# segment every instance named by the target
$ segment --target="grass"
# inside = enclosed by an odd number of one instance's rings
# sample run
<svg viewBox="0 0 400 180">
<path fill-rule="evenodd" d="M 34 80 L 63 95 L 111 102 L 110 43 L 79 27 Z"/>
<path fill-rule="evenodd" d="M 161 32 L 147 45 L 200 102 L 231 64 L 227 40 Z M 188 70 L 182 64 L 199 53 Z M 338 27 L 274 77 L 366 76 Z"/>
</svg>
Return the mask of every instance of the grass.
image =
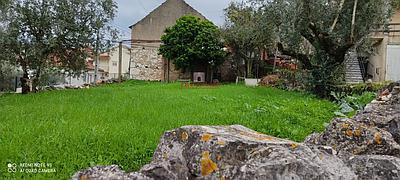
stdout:
<svg viewBox="0 0 400 180">
<path fill-rule="evenodd" d="M 91 89 L 56 91 L 25 95 L 6 95 L 0 96 L 0 178 L 36 178 L 69 179 L 72 174 L 78 170 L 91 166 L 117 164 L 127 171 L 137 170 L 143 165 L 149 162 L 163 132 L 185 125 L 225 125 L 240 124 L 264 133 L 301 142 L 309 134 L 315 131 L 322 131 L 325 123 L 333 117 L 337 106 L 328 101 L 318 99 L 311 95 L 297 92 L 289 92 L 271 88 L 250 88 L 239 85 L 224 85 L 214 89 L 180 89 L 180 84 L 166 84 L 134 81 L 130 81 L 123 84 L 107 85 Z M 50 163 L 57 173 L 7 173 L 7 163 Z"/>
</svg>

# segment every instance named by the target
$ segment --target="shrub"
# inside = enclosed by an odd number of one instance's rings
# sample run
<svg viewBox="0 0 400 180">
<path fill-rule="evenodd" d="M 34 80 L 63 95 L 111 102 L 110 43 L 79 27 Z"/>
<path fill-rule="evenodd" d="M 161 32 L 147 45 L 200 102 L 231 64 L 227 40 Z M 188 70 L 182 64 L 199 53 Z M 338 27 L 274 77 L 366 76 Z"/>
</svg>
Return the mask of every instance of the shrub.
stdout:
<svg viewBox="0 0 400 180">
<path fill-rule="evenodd" d="M 375 98 L 377 94 L 374 92 L 365 92 L 360 95 L 356 94 L 350 95 L 348 95 L 343 92 L 336 93 L 331 91 L 331 95 L 339 106 L 340 107 L 340 111 L 335 112 L 336 115 L 346 117 L 350 117 L 354 115 L 359 111 L 363 110 L 365 106 L 369 103 Z"/>
<path fill-rule="evenodd" d="M 382 89 L 388 86 L 391 82 L 386 81 L 388 82 L 370 83 L 352 84 L 350 84 L 334 86 L 333 87 L 331 91 L 338 93 L 343 93 L 346 95 L 361 95 L 366 92 L 377 92 Z"/>
</svg>

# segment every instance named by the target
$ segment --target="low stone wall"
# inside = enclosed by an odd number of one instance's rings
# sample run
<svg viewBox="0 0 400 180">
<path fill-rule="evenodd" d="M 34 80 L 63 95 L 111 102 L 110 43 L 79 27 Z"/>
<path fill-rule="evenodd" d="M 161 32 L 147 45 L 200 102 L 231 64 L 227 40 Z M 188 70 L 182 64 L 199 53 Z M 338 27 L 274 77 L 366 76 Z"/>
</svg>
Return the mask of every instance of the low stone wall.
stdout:
<svg viewBox="0 0 400 180">
<path fill-rule="evenodd" d="M 400 136 L 399 132 L 400 118 L 400 98 L 399 94 L 400 88 L 398 83 L 391 93 L 383 93 L 378 99 L 367 106 L 365 110 L 353 118 L 334 119 L 324 132 L 310 135 L 303 143 L 299 143 L 262 134 L 239 125 L 227 126 L 186 126 L 167 132 L 163 135 L 155 152 L 151 163 L 144 166 L 139 172 L 125 173 L 116 166 L 99 166 L 78 172 L 71 178 L 74 179 L 184 179 L 296 179 L 400 179 Z"/>
</svg>

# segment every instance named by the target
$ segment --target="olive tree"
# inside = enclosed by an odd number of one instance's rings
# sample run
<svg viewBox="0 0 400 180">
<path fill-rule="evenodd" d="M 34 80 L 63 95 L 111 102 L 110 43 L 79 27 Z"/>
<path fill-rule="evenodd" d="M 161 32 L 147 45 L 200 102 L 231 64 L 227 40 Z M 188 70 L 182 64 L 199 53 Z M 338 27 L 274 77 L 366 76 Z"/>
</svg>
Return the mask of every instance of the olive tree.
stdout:
<svg viewBox="0 0 400 180">
<path fill-rule="evenodd" d="M 315 0 L 311 1 L 307 0 L 251 0 L 250 3 L 256 4 L 260 11 L 274 23 L 277 29 L 279 37 L 276 41 L 282 53 L 298 59 L 302 64 L 303 68 L 308 69 L 311 73 L 313 87 L 313 91 L 320 96 L 327 96 L 329 93 L 330 86 L 335 85 L 337 76 L 345 60 L 345 56 L 348 51 L 364 43 L 372 30 L 380 27 L 385 23 L 387 23 L 398 1 L 378 0 Z"/>
<path fill-rule="evenodd" d="M 276 36 L 275 29 L 267 18 L 263 16 L 261 11 L 254 7 L 243 3 L 236 3 L 232 2 L 225 10 L 225 14 L 226 22 L 223 29 L 223 35 L 225 43 L 232 49 L 234 58 L 236 61 L 238 67 L 241 62 L 244 62 L 246 68 L 244 73 L 246 77 L 253 78 L 253 67 L 256 61 L 260 60 L 261 53 L 259 52 L 269 49 L 273 48 L 275 36 Z"/>
<path fill-rule="evenodd" d="M 115 16 L 116 6 L 112 0 L 15 0 L 9 2 L 4 12 L 6 15 L 1 20 L 0 24 L 3 34 L 0 38 L 0 46 L 3 51 L 0 58 L 2 61 L 6 60 L 13 64 L 17 64 L 23 70 L 23 77 L 21 78 L 22 92 L 27 94 L 30 90 L 28 82 L 29 75 L 33 74 L 33 88 L 35 89 L 39 82 L 42 72 L 47 68 L 57 68 L 80 73 L 85 67 L 85 59 L 89 55 L 87 49 L 92 48 L 98 49 L 104 42 L 105 36 L 102 36 L 103 31 Z"/>
</svg>

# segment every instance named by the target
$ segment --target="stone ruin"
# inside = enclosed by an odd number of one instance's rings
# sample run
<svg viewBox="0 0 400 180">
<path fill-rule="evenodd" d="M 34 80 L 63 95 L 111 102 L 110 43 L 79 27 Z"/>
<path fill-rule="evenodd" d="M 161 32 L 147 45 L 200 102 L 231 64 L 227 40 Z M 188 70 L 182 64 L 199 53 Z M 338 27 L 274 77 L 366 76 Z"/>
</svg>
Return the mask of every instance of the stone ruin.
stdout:
<svg viewBox="0 0 400 180">
<path fill-rule="evenodd" d="M 299 143 L 262 134 L 242 126 L 237 125 L 229 126 L 186 126 L 167 132 L 163 135 L 155 152 L 151 163 L 144 166 L 137 172 L 127 173 L 120 170 L 118 166 L 99 166 L 80 171 L 73 175 L 72 179 L 165 179 L 286 179 L 290 180 L 311 179 L 400 179 L 400 88 L 398 84 L 387 91 L 383 92 L 379 98 L 375 100 L 353 118 L 335 118 L 323 133 L 309 135 L 303 143 Z"/>
</svg>

